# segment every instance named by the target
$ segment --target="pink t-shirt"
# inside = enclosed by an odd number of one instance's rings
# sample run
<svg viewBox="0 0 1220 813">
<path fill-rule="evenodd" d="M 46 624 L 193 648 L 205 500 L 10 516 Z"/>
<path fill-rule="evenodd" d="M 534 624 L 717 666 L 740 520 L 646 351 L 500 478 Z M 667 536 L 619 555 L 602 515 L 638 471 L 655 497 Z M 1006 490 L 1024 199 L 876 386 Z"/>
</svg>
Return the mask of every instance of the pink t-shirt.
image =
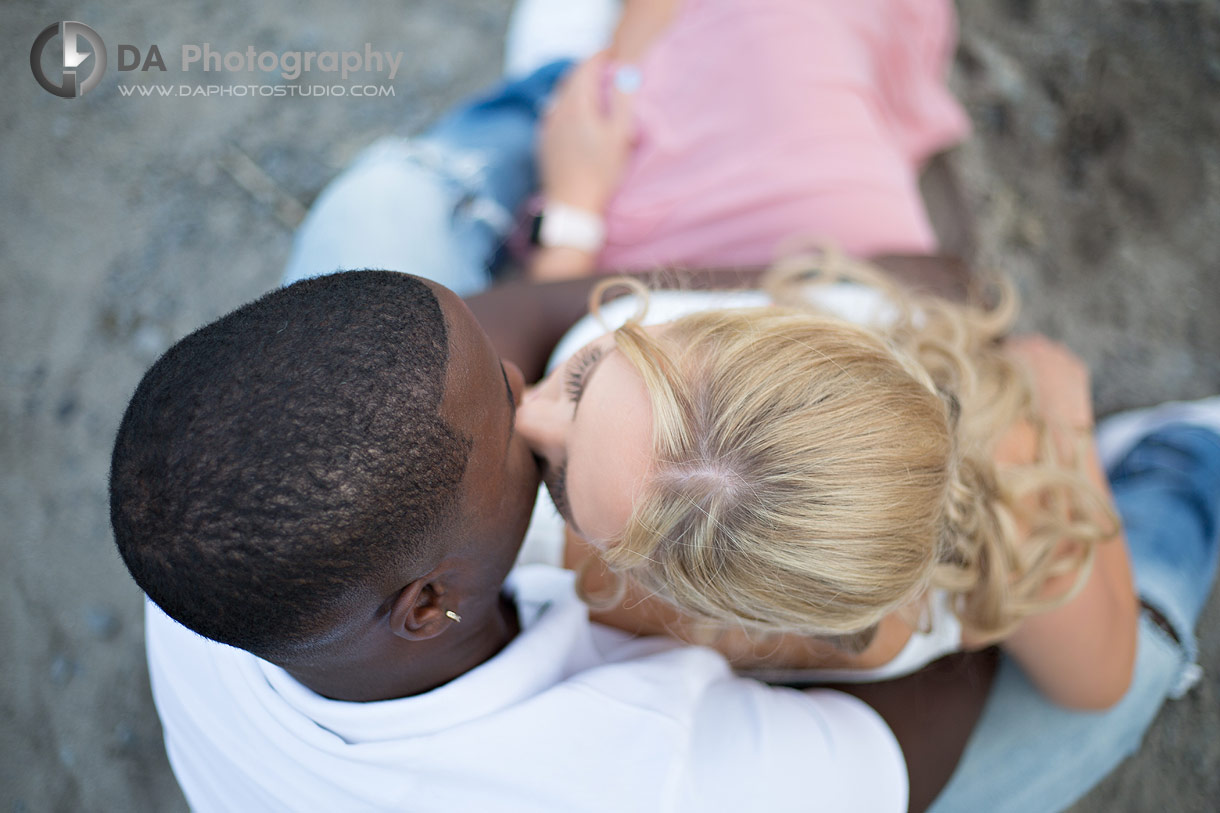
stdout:
<svg viewBox="0 0 1220 813">
<path fill-rule="evenodd" d="M 951 2 L 942 0 L 685 0 L 672 26 L 660 36 L 638 66 L 643 80 L 636 97 L 638 143 L 606 213 L 607 242 L 597 261 L 601 270 L 625 270 L 673 267 L 765 266 L 792 249 L 830 241 L 854 255 L 935 252 L 936 242 L 916 184 L 919 167 L 928 156 L 960 140 L 970 129 L 967 117 L 945 87 L 944 77 L 954 46 L 955 22 Z"/>
</svg>

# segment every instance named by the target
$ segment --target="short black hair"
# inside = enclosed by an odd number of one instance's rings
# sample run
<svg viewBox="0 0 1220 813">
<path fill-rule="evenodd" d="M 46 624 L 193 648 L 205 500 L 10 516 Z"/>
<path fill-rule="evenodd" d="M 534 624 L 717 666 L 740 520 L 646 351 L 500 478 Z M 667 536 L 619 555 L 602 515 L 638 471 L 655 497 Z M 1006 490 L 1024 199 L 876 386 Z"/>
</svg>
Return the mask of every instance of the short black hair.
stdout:
<svg viewBox="0 0 1220 813">
<path fill-rule="evenodd" d="M 136 582 L 167 614 L 203 636 L 274 659 L 285 657 L 326 637 L 340 606 L 386 568 L 408 565 L 426 548 L 448 515 L 466 468 L 470 440 L 452 429 L 438 413 L 445 387 L 448 353 L 446 321 L 434 292 L 416 278 L 390 271 L 353 271 L 307 280 L 268 294 L 187 336 L 167 351 L 143 377 L 125 413 L 115 442 L 110 475 L 111 522 L 119 552 Z"/>
</svg>

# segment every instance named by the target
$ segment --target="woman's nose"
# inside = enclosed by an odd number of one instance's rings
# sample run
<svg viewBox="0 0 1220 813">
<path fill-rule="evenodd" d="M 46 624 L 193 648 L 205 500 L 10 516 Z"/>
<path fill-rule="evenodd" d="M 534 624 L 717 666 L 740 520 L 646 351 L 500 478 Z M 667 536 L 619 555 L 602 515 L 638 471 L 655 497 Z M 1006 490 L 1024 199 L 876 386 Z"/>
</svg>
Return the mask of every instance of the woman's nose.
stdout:
<svg viewBox="0 0 1220 813">
<path fill-rule="evenodd" d="M 562 459 L 564 427 L 570 418 L 570 406 L 565 413 L 563 404 L 548 396 L 547 388 L 540 384 L 526 391 L 517 408 L 516 428 L 534 453 L 554 463 Z"/>
</svg>

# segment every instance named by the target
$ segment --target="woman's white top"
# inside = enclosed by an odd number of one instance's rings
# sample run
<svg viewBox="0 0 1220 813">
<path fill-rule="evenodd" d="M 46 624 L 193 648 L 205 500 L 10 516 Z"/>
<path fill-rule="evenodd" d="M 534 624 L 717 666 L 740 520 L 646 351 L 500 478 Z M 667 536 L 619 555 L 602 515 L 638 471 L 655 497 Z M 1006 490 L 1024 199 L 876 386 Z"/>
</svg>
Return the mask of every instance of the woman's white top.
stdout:
<svg viewBox="0 0 1220 813">
<path fill-rule="evenodd" d="M 751 670 L 749 676 L 774 682 L 828 681 L 869 682 L 890 679 L 912 673 L 936 659 L 961 648 L 961 626 L 946 596 L 938 592 L 930 597 L 926 617 L 920 627 L 927 632 L 916 631 L 896 657 L 880 667 L 861 670 L 840 669 L 814 670 Z M 643 323 L 647 325 L 667 323 L 688 314 L 712 309 L 762 307 L 773 303 L 765 292 L 755 290 L 738 291 L 656 291 L 651 294 Z M 810 300 L 827 313 L 861 324 L 882 324 L 892 318 L 892 308 L 877 291 L 859 285 L 844 283 L 813 289 Z M 517 564 L 542 563 L 563 567 L 564 521 L 555 509 L 544 488 L 540 488 L 533 516 Z M 549 372 L 585 345 L 626 322 L 638 308 L 638 298 L 632 294 L 609 302 L 601 308 L 600 320 L 588 314 L 574 325 L 558 344 L 548 364 Z"/>
</svg>

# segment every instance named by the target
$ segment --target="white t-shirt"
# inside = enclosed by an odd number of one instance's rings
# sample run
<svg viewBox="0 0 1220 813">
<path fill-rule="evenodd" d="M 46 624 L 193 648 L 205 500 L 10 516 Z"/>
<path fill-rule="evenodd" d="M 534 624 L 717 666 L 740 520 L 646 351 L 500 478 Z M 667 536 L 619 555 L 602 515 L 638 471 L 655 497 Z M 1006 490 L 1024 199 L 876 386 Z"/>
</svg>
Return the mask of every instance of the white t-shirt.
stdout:
<svg viewBox="0 0 1220 813">
<path fill-rule="evenodd" d="M 804 693 L 734 677 L 717 653 L 656 638 L 635 638 L 589 622 L 587 612 L 572 590 L 571 575 L 548 567 L 525 567 L 512 576 L 523 632 L 494 658 L 442 687 L 414 697 L 371 703 L 338 702 L 315 695 L 280 669 L 245 652 L 206 640 L 181 627 L 149 603 L 146 614 L 149 667 L 170 761 L 191 806 L 198 811 L 314 810 L 595 811 L 904 811 L 907 800 L 905 764 L 892 733 L 873 710 L 850 696 L 828 691 Z"/>
<path fill-rule="evenodd" d="M 914 631 L 902 650 L 886 664 L 871 669 L 751 669 L 747 674 L 758 679 L 784 683 L 828 681 L 845 682 L 868 682 L 892 679 L 915 672 L 938 658 L 961 649 L 961 623 L 953 612 L 947 595 L 938 591 L 930 597 L 921 629 Z M 655 291 L 651 293 L 643 324 L 650 325 L 666 323 L 689 314 L 707 310 L 760 307 L 772 304 L 767 294 L 758 290 L 735 291 Z M 841 283 L 811 289 L 810 301 L 825 312 L 859 324 L 880 325 L 893 318 L 892 308 L 876 290 L 852 283 Z M 540 487 L 533 517 L 518 559 L 518 563 L 541 563 L 563 567 L 564 521 L 546 494 L 545 487 Z M 586 344 L 623 324 L 638 308 L 638 298 L 633 295 L 614 300 L 601 307 L 600 320 L 590 315 L 585 316 L 565 334 L 550 358 L 548 371 L 564 361 Z"/>
</svg>

